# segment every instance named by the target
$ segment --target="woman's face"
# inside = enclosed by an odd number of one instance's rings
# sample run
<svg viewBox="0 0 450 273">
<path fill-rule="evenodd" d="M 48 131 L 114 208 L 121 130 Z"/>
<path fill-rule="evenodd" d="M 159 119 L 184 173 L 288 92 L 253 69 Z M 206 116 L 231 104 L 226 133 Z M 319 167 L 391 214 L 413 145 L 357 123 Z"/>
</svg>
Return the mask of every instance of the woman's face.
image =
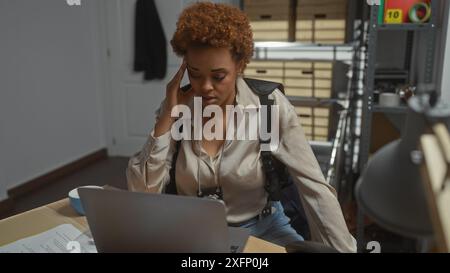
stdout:
<svg viewBox="0 0 450 273">
<path fill-rule="evenodd" d="M 236 92 L 235 90 L 236 81 L 240 67 L 232 57 L 229 49 L 225 48 L 199 47 L 192 47 L 187 50 L 185 58 L 187 63 L 187 68 L 190 82 L 194 91 L 195 96 L 201 96 L 203 106 L 212 105 L 217 105 L 224 107 L 228 104 L 233 104 Z"/>
</svg>

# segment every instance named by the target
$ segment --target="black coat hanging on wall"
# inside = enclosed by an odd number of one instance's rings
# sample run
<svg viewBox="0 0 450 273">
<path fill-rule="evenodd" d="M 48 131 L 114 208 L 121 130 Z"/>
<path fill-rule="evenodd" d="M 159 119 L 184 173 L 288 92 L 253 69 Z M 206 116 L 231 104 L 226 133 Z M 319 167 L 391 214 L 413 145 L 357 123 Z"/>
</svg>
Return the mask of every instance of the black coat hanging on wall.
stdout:
<svg viewBox="0 0 450 273">
<path fill-rule="evenodd" d="M 144 80 L 161 79 L 165 78 L 167 67 L 167 48 L 165 35 L 162 26 L 155 4 L 153 0 L 136 0 L 135 21 L 134 68 L 136 72 L 144 71 Z"/>
</svg>

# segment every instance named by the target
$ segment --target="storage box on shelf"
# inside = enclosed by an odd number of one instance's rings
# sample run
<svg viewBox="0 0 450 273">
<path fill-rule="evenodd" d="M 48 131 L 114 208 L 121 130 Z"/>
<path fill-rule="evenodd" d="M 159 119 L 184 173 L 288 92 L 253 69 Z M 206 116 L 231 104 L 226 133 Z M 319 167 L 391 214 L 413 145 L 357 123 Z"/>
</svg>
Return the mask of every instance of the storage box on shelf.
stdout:
<svg viewBox="0 0 450 273">
<path fill-rule="evenodd" d="M 344 44 L 346 40 L 347 0 L 326 0 L 322 1 L 304 0 L 298 0 L 296 11 L 296 31 L 295 33 L 296 41 L 304 43 L 337 44 Z"/>
<path fill-rule="evenodd" d="M 294 19 L 293 7 L 294 1 L 290 0 L 263 0 L 259 1 L 255 0 L 244 0 L 244 11 L 248 15 L 253 32 L 253 37 L 254 41 L 294 41 L 294 35 L 293 30 L 295 22 Z"/>
<path fill-rule="evenodd" d="M 245 77 L 253 78 L 271 81 L 279 82 L 283 84 L 285 88 L 285 94 L 288 96 L 302 97 L 319 98 L 323 99 L 335 97 L 335 93 L 346 90 L 346 74 L 348 70 L 348 66 L 338 61 L 289 61 L 285 60 L 281 61 L 274 61 L 276 60 L 266 61 L 252 60 L 248 65 L 244 73 Z"/>
<path fill-rule="evenodd" d="M 298 106 L 294 106 L 299 118 L 299 121 L 308 140 L 319 141 L 329 141 L 332 131 L 330 127 L 330 107 L 316 107 Z"/>
<path fill-rule="evenodd" d="M 260 1 L 254 0 L 244 0 L 244 4 L 243 8 L 249 17 L 252 28 L 255 41 L 296 41 L 304 43 L 337 44 L 345 44 L 346 38 L 348 0 L 325 0 L 321 1 L 311 0 L 299 0 L 295 1 L 289 0 L 264 0 Z"/>
</svg>

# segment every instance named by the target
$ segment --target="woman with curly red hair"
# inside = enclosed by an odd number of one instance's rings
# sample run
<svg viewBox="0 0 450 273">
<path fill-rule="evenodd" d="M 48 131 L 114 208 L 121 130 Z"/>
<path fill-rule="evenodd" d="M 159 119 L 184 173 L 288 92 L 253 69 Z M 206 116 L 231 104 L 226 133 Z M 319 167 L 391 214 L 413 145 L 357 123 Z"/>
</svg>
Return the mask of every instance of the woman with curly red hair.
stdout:
<svg viewBox="0 0 450 273">
<path fill-rule="evenodd" d="M 177 23 L 177 28 L 171 41 L 174 52 L 184 59 L 180 69 L 166 87 L 166 97 L 156 113 L 157 117 L 155 126 L 142 150 L 131 158 L 127 170 L 129 190 L 159 193 L 165 192 L 171 178 L 175 180 L 177 193 L 181 195 L 198 196 L 210 195 L 222 200 L 225 206 L 229 225 L 249 228 L 252 235 L 284 246 L 303 239 L 289 224 L 289 219 L 284 213 L 280 202 L 268 202 L 268 194 L 264 187 L 266 179 L 261 158 L 260 142 L 256 140 L 243 140 L 223 138 L 191 140 L 185 139 L 180 141 L 178 146 L 171 133 L 171 129 L 176 120 L 171 114 L 173 108 L 178 105 L 185 105 L 194 111 L 194 99 L 201 98 L 201 108 L 212 105 L 220 107 L 225 112 L 226 106 L 239 105 L 244 106 L 261 105 L 258 95 L 254 93 L 241 75 L 253 54 L 253 42 L 251 28 L 247 16 L 237 8 L 223 4 L 202 2 L 191 5 L 182 12 Z M 294 108 L 280 90 L 276 89 L 269 96 L 279 108 L 279 144 L 271 154 L 286 166 L 298 190 L 307 218 L 312 240 L 320 242 L 345 252 L 356 252 L 355 241 L 348 230 L 334 189 L 325 180 L 315 157 L 300 125 Z M 186 69 L 188 73 L 190 83 L 189 88 L 179 88 Z M 229 130 L 229 117 L 224 114 L 222 126 L 225 133 Z M 202 124 L 207 123 L 212 117 L 203 117 Z M 175 153 L 177 158 L 172 162 Z"/>
</svg>

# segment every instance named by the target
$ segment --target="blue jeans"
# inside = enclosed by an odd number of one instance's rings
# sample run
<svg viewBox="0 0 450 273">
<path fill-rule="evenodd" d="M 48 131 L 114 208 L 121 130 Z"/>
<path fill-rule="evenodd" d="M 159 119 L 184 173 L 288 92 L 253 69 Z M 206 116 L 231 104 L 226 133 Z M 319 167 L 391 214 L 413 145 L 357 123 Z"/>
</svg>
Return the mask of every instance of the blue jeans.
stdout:
<svg viewBox="0 0 450 273">
<path fill-rule="evenodd" d="M 253 220 L 241 226 L 250 229 L 250 235 L 273 243 L 284 247 L 289 244 L 298 241 L 302 241 L 305 239 L 300 235 L 293 229 L 289 223 L 290 219 L 284 214 L 283 208 L 280 202 L 274 202 L 272 207 L 275 207 L 276 211 L 270 215 L 260 220 Z"/>
</svg>

